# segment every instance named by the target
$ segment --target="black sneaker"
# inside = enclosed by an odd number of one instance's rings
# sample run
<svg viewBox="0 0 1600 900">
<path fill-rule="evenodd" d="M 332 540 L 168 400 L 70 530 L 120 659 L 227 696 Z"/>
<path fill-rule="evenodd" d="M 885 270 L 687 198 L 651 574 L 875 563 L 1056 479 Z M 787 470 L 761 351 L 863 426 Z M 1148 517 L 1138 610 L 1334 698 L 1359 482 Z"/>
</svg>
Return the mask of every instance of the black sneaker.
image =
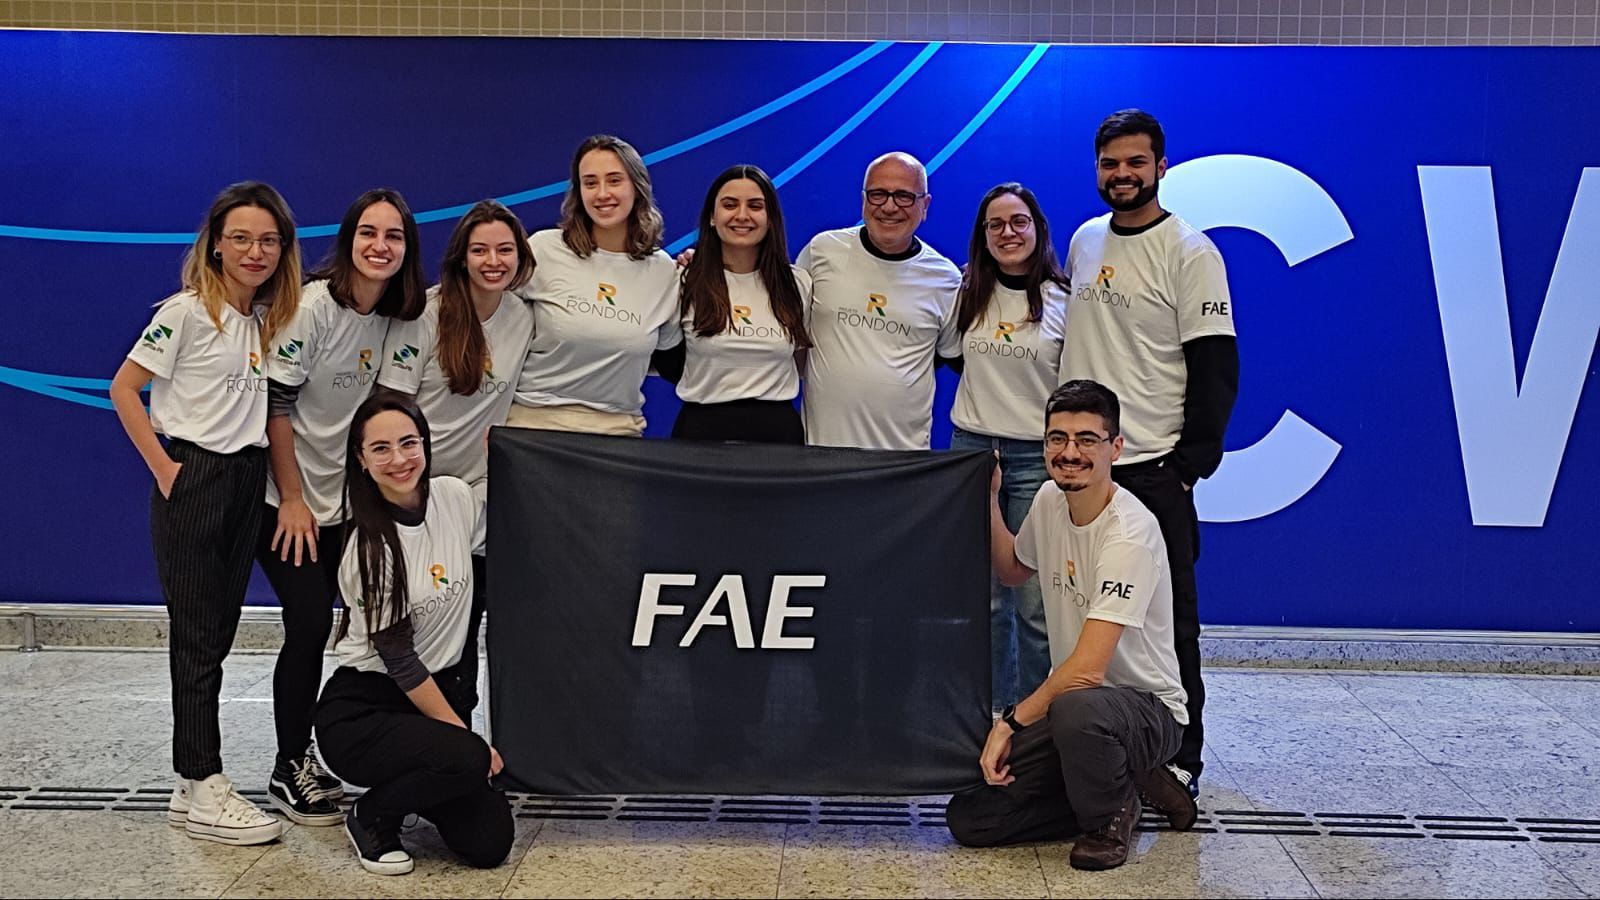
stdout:
<svg viewBox="0 0 1600 900">
<path fill-rule="evenodd" d="M 330 800 L 336 801 L 343 798 L 345 794 L 343 782 L 325 768 L 319 757 L 314 739 L 306 750 L 305 756 L 310 761 L 312 774 L 322 794 Z"/>
<path fill-rule="evenodd" d="M 346 816 L 335 802 L 324 795 L 318 786 L 312 772 L 312 763 L 309 757 L 288 760 L 279 758 L 272 773 L 269 786 L 270 803 L 292 821 L 306 826 L 329 826 L 339 824 Z"/>
<path fill-rule="evenodd" d="M 414 866 L 413 859 L 404 846 L 399 836 L 399 820 L 380 817 L 364 817 L 361 812 L 359 799 L 352 807 L 345 821 L 346 831 L 361 864 L 368 872 L 383 875 L 401 875 L 410 873 Z"/>
</svg>

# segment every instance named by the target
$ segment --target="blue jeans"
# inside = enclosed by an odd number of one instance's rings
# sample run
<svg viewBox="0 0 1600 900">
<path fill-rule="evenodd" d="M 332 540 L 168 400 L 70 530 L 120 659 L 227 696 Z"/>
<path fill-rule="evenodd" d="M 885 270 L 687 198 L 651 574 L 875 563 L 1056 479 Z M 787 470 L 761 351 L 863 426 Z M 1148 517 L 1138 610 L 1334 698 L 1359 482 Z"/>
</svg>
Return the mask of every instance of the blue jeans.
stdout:
<svg viewBox="0 0 1600 900">
<path fill-rule="evenodd" d="M 1036 576 L 1019 586 L 1008 588 L 991 579 L 992 704 L 997 711 L 1026 697 L 1044 681 L 1052 668 L 1042 596 Z M 1020 528 L 1039 488 L 1047 479 L 1042 442 L 981 435 L 953 428 L 950 450 L 999 450 L 1002 479 L 999 497 L 1002 518 L 1014 534 Z"/>
</svg>

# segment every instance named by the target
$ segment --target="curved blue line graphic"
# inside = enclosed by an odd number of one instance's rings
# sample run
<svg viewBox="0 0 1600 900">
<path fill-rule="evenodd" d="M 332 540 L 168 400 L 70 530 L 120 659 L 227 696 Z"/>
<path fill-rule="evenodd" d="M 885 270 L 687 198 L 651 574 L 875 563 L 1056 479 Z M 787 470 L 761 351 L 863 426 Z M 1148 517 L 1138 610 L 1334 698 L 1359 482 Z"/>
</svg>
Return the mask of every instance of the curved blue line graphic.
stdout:
<svg viewBox="0 0 1600 900">
<path fill-rule="evenodd" d="M 1049 44 L 1036 44 L 1030 52 L 1011 75 L 977 113 L 926 165 L 927 173 L 932 174 L 954 155 L 1009 97 L 1043 57 L 1049 48 Z"/>
<path fill-rule="evenodd" d="M 98 379 L 53 375 L 0 366 L 0 383 L 6 383 L 25 390 L 65 401 L 106 409 L 113 409 L 109 398 L 79 393 L 75 388 L 104 391 L 110 388 L 110 379 Z"/>
<path fill-rule="evenodd" d="M 942 41 L 927 45 L 887 84 L 872 98 L 832 132 L 793 163 L 773 178 L 774 185 L 780 187 L 804 171 L 856 129 L 905 85 L 942 46 Z M 663 249 L 673 256 L 691 244 L 698 234 L 698 227 L 676 239 Z"/>
<path fill-rule="evenodd" d="M 648 164 L 666 160 L 690 151 L 755 123 L 791 105 L 840 79 L 893 46 L 895 42 L 879 40 L 825 72 L 773 100 L 719 125 L 645 155 L 643 159 Z M 194 232 L 126 232 L 41 228 L 26 226 L 0 225 L 0 237 L 71 242 L 135 244 L 188 244 L 194 240 Z M 568 184 L 565 179 L 531 189 L 494 198 L 509 206 L 514 206 L 562 193 Z M 416 221 L 425 223 L 458 217 L 471 208 L 472 202 L 416 213 Z M 299 228 L 300 237 L 324 237 L 337 234 L 337 223 Z"/>
<path fill-rule="evenodd" d="M 792 180 L 857 128 L 913 77 L 943 44 L 929 44 L 887 84 L 871 100 L 814 147 L 773 179 L 778 186 Z M 104 391 L 110 387 L 110 380 L 39 373 L 0 366 L 0 382 L 50 397 L 97 408 L 112 409 L 108 398 L 83 393 L 79 390 Z M 1009 77 L 963 127 L 926 164 L 930 175 L 956 154 L 1012 94 L 1048 51 L 1047 44 L 1035 45 Z M 647 164 L 674 157 L 759 120 L 825 85 L 817 79 L 728 123 L 644 156 Z M 890 46 L 890 42 L 878 42 L 823 76 L 831 81 Z M 551 195 L 565 189 L 565 181 L 530 191 L 497 199 L 509 205 Z M 462 213 L 471 205 L 419 214 L 432 216 L 431 221 Z M 666 248 L 675 255 L 692 241 L 698 232 L 689 232 Z M 126 241 L 122 243 L 162 243 L 154 240 Z M 9 226 L 0 226 L 0 236 L 6 236 Z M 192 235 L 182 235 L 182 242 L 192 241 Z M 533 195 L 549 188 L 549 193 Z"/>
</svg>

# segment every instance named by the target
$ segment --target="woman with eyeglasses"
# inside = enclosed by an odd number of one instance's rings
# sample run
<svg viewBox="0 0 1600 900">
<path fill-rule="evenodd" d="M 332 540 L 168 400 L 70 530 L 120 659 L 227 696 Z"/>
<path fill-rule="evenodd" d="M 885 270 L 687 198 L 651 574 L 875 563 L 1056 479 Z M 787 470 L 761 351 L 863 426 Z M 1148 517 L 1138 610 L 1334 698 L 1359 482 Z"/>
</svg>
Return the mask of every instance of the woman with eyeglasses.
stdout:
<svg viewBox="0 0 1600 900">
<path fill-rule="evenodd" d="M 397 875 L 411 872 L 414 864 L 399 835 L 404 817 L 414 813 L 433 822 L 446 846 L 472 867 L 497 867 L 508 855 L 514 834 L 508 800 L 488 782 L 503 766 L 498 752 L 469 728 L 470 713 L 456 702 L 459 665 L 467 644 L 474 585 L 470 558 L 485 534 L 482 494 L 457 477 L 433 474 L 429 424 L 416 404 L 404 395 L 381 391 L 356 409 L 347 437 L 343 506 L 350 514 L 349 535 L 339 563 L 338 581 L 346 602 L 335 650 L 340 665 L 327 681 L 315 712 L 315 728 L 322 753 L 333 771 L 367 790 L 352 806 L 344 824 L 361 866 L 374 874 Z"/>
<path fill-rule="evenodd" d="M 505 424 L 534 329 L 533 310 L 512 292 L 523 286 L 534 271 L 523 224 L 508 208 L 491 199 L 474 204 L 453 229 L 441 264 L 439 285 L 431 290 L 423 314 L 412 322 L 395 322 L 390 327 L 378 384 L 414 397 L 431 426 L 433 474 L 455 476 L 476 487 L 487 480 L 485 432 L 492 426 Z M 483 554 L 473 554 L 474 607 L 462 660 L 461 705 L 469 712 L 477 706 L 477 637 L 486 597 L 486 566 Z"/>
<path fill-rule="evenodd" d="M 511 426 L 638 437 L 645 429 L 643 384 L 655 354 L 681 342 L 677 302 L 678 273 L 674 262 L 659 248 L 664 224 L 653 199 L 650 177 L 643 160 L 630 144 L 609 134 L 585 139 L 574 155 L 559 228 L 535 232 L 527 243 L 537 268 L 519 295 L 533 303 L 536 330 L 517 381 L 515 401 L 506 421 Z"/>
<path fill-rule="evenodd" d="M 969 259 L 957 297 L 957 324 L 962 336 L 962 374 L 952 409 L 952 450 L 993 450 L 998 456 L 1001 475 L 1001 507 L 1008 527 L 1017 531 L 1047 473 L 1041 443 L 1041 411 L 1057 384 L 1068 288 L 1050 240 L 1048 223 L 1032 191 L 1014 181 L 991 188 L 980 204 L 969 246 Z M 1042 597 L 1036 577 L 1011 589 L 993 581 L 991 589 L 992 701 L 995 710 L 1011 705 L 1042 683 L 1051 669 Z"/>
<path fill-rule="evenodd" d="M 273 678 L 277 755 L 268 786 L 270 802 L 291 820 L 303 825 L 336 825 L 344 818 L 335 800 L 344 795 L 341 783 L 324 769 L 312 745 L 311 718 L 323 672 L 323 656 L 333 624 L 337 571 L 346 526 L 340 498 L 350 417 L 374 388 L 390 320 L 413 320 L 422 312 L 425 294 L 416 223 L 403 197 L 391 189 L 364 192 L 348 207 L 327 257 L 303 289 L 296 317 L 270 342 L 264 368 L 269 381 L 268 432 L 270 472 L 255 557 L 281 603 L 284 636 Z"/>
<path fill-rule="evenodd" d="M 783 217 L 775 186 L 761 168 L 739 164 L 722 172 L 709 188 L 701 211 L 697 252 L 683 270 L 680 287 L 681 326 L 685 339 L 671 359 L 660 360 L 661 375 L 676 383 L 682 406 L 671 433 L 674 438 L 804 444 L 804 428 L 793 402 L 801 389 L 796 354 L 810 345 L 805 323 L 810 302 L 810 276 L 789 263 Z"/>
<path fill-rule="evenodd" d="M 112 380 L 109 395 L 121 423 L 155 479 L 150 502 L 150 524 L 156 564 L 170 621 L 169 647 L 173 711 L 173 764 L 179 780 L 169 801 L 168 821 L 196 838 L 237 845 L 266 843 L 279 837 L 284 826 L 241 795 L 223 772 L 218 716 L 223 662 L 232 646 L 246 590 L 265 490 L 268 400 L 262 357 L 295 317 L 300 294 L 300 255 L 292 214 L 280 194 L 265 183 L 244 182 L 229 186 L 215 198 L 183 264 L 180 292 L 164 300 Z M 148 414 L 140 392 L 151 386 Z"/>
</svg>

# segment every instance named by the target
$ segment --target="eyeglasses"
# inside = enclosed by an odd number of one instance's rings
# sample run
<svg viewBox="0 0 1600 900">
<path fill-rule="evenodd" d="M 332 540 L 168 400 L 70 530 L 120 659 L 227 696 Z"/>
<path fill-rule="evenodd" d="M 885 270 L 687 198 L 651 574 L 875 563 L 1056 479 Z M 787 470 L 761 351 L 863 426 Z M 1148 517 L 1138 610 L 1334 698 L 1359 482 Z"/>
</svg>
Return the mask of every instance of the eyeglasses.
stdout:
<svg viewBox="0 0 1600 900">
<path fill-rule="evenodd" d="M 255 238 L 244 232 L 229 233 L 222 238 L 238 253 L 248 253 L 254 244 L 259 244 L 264 253 L 275 253 L 281 250 L 284 241 L 278 234 L 269 234 Z"/>
<path fill-rule="evenodd" d="M 989 234 L 998 235 L 1002 233 L 1008 224 L 1014 233 L 1021 234 L 1031 228 L 1033 220 L 1030 216 L 1023 214 L 1016 214 L 1007 219 L 993 218 L 986 220 L 985 226 Z"/>
<path fill-rule="evenodd" d="M 1045 436 L 1044 443 L 1047 449 L 1054 452 L 1058 452 L 1066 448 L 1069 443 L 1076 444 L 1079 449 L 1084 452 L 1091 452 L 1112 439 L 1111 435 L 1103 436 L 1088 432 L 1072 435 L 1060 432 L 1052 432 Z"/>
<path fill-rule="evenodd" d="M 896 206 L 902 208 L 909 208 L 918 200 L 927 196 L 928 192 L 914 192 L 902 190 L 891 191 L 884 189 L 868 189 L 863 191 L 864 196 L 869 204 L 875 206 L 883 206 L 891 197 Z"/>
<path fill-rule="evenodd" d="M 383 465 L 392 461 L 397 453 L 408 460 L 422 457 L 424 450 L 424 441 L 418 436 L 413 435 L 403 438 L 396 445 L 380 442 L 364 447 L 363 453 L 373 465 Z"/>
</svg>

